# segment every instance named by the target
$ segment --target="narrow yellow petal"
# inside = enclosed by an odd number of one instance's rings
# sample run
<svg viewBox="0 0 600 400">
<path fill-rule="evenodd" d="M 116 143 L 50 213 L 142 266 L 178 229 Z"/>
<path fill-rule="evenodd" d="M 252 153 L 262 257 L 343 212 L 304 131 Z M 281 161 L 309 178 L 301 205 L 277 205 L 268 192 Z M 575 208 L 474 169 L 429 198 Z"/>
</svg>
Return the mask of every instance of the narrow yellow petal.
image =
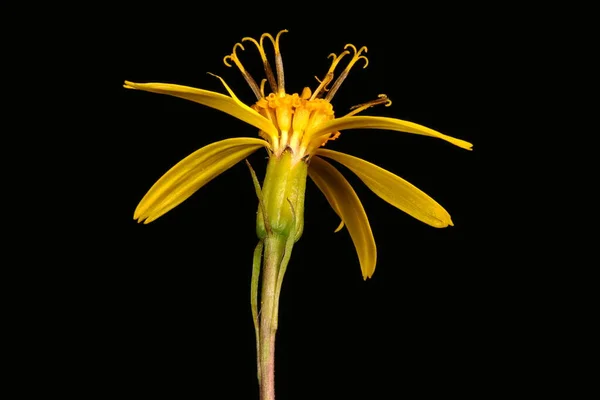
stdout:
<svg viewBox="0 0 600 400">
<path fill-rule="evenodd" d="M 342 217 L 342 213 L 340 209 L 340 206 L 338 202 L 338 198 L 331 194 L 327 194 L 329 190 L 327 186 L 322 186 L 311 176 L 313 180 L 325 195 L 331 207 L 341 220 L 337 227 L 334 231 L 334 234 L 342 230 L 344 226 L 344 221 Z M 310 174 L 310 164 L 308 173 Z M 321 162 L 325 162 L 323 159 Z"/>
<path fill-rule="evenodd" d="M 173 96 L 193 101 L 224 112 L 233 116 L 271 135 L 277 135 L 278 133 L 274 125 L 267 119 L 254 110 L 243 103 L 236 97 L 230 97 L 219 93 L 180 85 L 161 83 L 137 83 L 125 81 L 124 87 L 130 89 L 134 89 Z M 232 94 L 228 86 L 225 85 L 226 89 Z"/>
<path fill-rule="evenodd" d="M 429 225 L 439 228 L 446 227 L 453 224 L 450 215 L 445 209 L 429 196 L 405 180 L 382 168 L 359 158 L 335 151 L 320 148 L 315 154 L 330 158 L 341 163 L 355 173 L 374 193 L 387 202 L 417 219 Z"/>
<path fill-rule="evenodd" d="M 134 219 L 148 223 L 158 218 L 178 205 L 189 197 L 200 188 L 220 174 L 225 171 L 263 146 L 269 146 L 266 141 L 255 138 L 232 138 L 210 144 L 198 150 L 182 160 L 174 166 L 158 180 L 141 200 L 134 213 Z"/>
<path fill-rule="evenodd" d="M 376 264 L 377 254 L 375 242 L 367 216 L 359 199 L 349 183 L 336 168 L 326 161 L 318 157 L 313 156 L 309 165 L 308 174 L 325 196 L 332 207 L 340 216 L 346 225 L 356 249 L 358 255 L 364 280 L 373 276 Z"/>
<path fill-rule="evenodd" d="M 332 132 L 350 129 L 378 129 L 399 131 L 433 137 L 441 139 L 467 150 L 472 150 L 472 144 L 466 141 L 448 136 L 434 130 L 418 124 L 393 118 L 366 116 L 351 116 L 347 117 L 337 118 L 318 126 L 315 130 L 307 133 L 312 137 L 318 137 L 324 135 L 328 136 Z"/>
</svg>

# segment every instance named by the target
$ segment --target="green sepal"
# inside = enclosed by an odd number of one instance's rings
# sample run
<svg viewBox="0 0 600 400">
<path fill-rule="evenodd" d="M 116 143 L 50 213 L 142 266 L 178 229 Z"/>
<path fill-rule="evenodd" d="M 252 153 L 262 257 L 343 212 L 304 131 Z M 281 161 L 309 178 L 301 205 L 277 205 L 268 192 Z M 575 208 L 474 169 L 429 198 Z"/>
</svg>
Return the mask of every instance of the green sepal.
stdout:
<svg viewBox="0 0 600 400">
<path fill-rule="evenodd" d="M 266 226 L 270 226 L 274 234 L 288 237 L 291 233 L 295 242 L 301 237 L 304 225 L 304 203 L 308 165 L 303 160 L 294 161 L 290 151 L 285 151 L 278 157 L 273 155 L 269 160 L 265 178 L 262 188 L 264 207 L 259 206 L 257 218 L 257 234 L 260 239 L 264 239 L 268 232 Z M 263 208 L 266 213 L 267 225 L 263 217 Z M 288 201 L 293 205 L 289 206 Z"/>
<path fill-rule="evenodd" d="M 261 211 L 261 215 L 265 215 L 265 207 L 263 199 L 261 187 L 256 174 L 254 170 L 247 159 L 245 161 L 250 171 L 253 182 L 254 188 L 255 188 L 255 192 L 259 201 L 259 210 Z M 263 226 L 266 233 L 272 232 L 268 219 L 266 222 L 263 217 Z M 260 238 L 263 239 L 263 237 Z"/>
</svg>

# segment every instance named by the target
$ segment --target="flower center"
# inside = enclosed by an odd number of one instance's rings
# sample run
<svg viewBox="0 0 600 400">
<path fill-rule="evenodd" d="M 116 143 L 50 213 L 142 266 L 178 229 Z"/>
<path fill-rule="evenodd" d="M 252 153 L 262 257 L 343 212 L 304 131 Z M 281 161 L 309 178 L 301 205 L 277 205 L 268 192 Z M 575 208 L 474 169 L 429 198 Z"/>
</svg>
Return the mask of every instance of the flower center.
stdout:
<svg viewBox="0 0 600 400">
<path fill-rule="evenodd" d="M 347 44 L 339 55 L 332 53 L 328 56 L 332 59 L 330 68 L 322 80 L 317 79 L 320 86 L 313 92 L 306 86 L 301 95 L 295 94 L 290 95 L 286 93 L 282 58 L 279 45 L 280 36 L 288 30 L 282 30 L 274 37 L 266 32 L 257 40 L 247 37 L 243 38 L 242 42 L 251 42 L 256 46 L 262 59 L 266 78 L 258 85 L 243 66 L 236 52 L 237 48 L 244 50 L 243 43 L 235 43 L 231 54 L 224 57 L 225 65 L 231 67 L 231 61 L 237 66 L 258 100 L 252 107 L 257 112 L 271 121 L 278 131 L 277 135 L 268 134 L 261 130 L 259 135 L 269 142 L 274 153 L 278 158 L 287 148 L 292 152 L 292 164 L 309 157 L 321 146 L 341 135 L 338 131 L 316 136 L 309 133 L 318 131 L 314 128 L 334 118 L 333 108 L 330 102 L 348 75 L 352 67 L 360 60 L 364 61 L 363 69 L 369 64 L 365 54 L 368 48 L 364 46 L 358 49 L 353 44 Z M 345 116 L 351 116 L 377 104 L 391 105 L 391 101 L 384 95 L 379 95 L 378 99 L 356 106 Z M 275 74 L 265 52 L 264 39 L 271 40 L 275 53 Z M 334 74 L 337 66 L 344 57 L 353 54 L 348 64 L 334 81 Z M 273 93 L 266 96 L 264 90 L 267 81 Z"/>
<path fill-rule="evenodd" d="M 285 149 L 290 149 L 293 155 L 293 160 L 296 162 L 305 157 L 310 155 L 319 147 L 339 136 L 339 132 L 334 132 L 323 141 L 323 137 L 313 137 L 306 132 L 314 131 L 316 127 L 334 118 L 334 112 L 331 103 L 323 99 L 315 99 L 309 100 L 311 89 L 305 88 L 301 96 L 296 93 L 291 95 L 287 94 L 280 96 L 273 93 L 258 100 L 252 108 L 271 121 L 277 128 L 279 133 L 278 137 L 272 137 L 261 131 L 261 136 L 269 141 L 276 156 L 280 155 Z"/>
</svg>

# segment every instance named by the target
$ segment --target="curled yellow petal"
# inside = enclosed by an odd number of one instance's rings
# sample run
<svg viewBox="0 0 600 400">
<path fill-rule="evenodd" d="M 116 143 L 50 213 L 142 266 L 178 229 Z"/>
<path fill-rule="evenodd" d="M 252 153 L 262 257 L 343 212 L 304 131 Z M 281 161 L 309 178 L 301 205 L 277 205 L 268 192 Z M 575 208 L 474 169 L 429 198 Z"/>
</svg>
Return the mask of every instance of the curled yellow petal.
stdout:
<svg viewBox="0 0 600 400">
<path fill-rule="evenodd" d="M 377 254 L 375 242 L 368 219 L 360 200 L 357 195 L 348 182 L 336 168 L 326 161 L 313 155 L 308 170 L 308 174 L 318 187 L 323 193 L 334 210 L 342 219 L 346 226 L 356 249 L 358 255 L 364 280 L 373 276 L 376 264 Z"/>
<path fill-rule="evenodd" d="M 265 141 L 255 138 L 232 138 L 210 144 L 189 155 L 174 166 L 155 183 L 140 202 L 135 211 L 134 218 L 140 222 L 149 223 L 163 215 L 178 205 L 211 180 L 260 148 L 269 144 Z"/>
<path fill-rule="evenodd" d="M 278 135 L 277 129 L 270 121 L 248 106 L 235 97 L 229 88 L 220 77 L 219 78 L 233 97 L 214 92 L 175 84 L 157 83 L 137 83 L 125 81 L 124 87 L 130 89 L 134 89 L 173 96 L 189 100 L 222 111 L 235 117 L 271 135 Z"/>
<path fill-rule="evenodd" d="M 467 150 L 472 150 L 472 143 L 443 134 L 434 130 L 418 124 L 393 118 L 368 116 L 349 116 L 347 117 L 337 118 L 317 126 L 314 131 L 308 132 L 309 136 L 317 138 L 323 135 L 327 136 L 332 132 L 350 129 L 378 129 L 399 131 L 433 137 L 441 139 Z"/>
<path fill-rule="evenodd" d="M 335 151 L 324 149 L 319 149 L 316 154 L 330 158 L 341 163 L 352 171 L 376 194 L 385 201 L 421 221 L 433 227 L 442 228 L 453 224 L 449 213 L 438 203 L 422 191 L 403 179 L 384 169 L 359 158 Z"/>
</svg>

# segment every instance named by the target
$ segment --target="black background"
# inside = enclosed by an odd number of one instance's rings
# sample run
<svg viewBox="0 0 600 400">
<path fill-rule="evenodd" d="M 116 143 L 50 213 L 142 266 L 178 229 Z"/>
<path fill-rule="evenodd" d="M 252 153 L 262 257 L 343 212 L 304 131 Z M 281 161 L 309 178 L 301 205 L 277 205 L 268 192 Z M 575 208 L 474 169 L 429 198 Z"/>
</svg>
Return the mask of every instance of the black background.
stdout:
<svg viewBox="0 0 600 400">
<path fill-rule="evenodd" d="M 185 100 L 120 88 L 123 81 L 176 83 L 225 93 L 219 81 L 205 72 L 221 75 L 240 98 L 250 104 L 254 97 L 237 70 L 223 66 L 222 59 L 242 37 L 288 29 L 281 40 L 288 94 L 315 86 L 314 74 L 321 78 L 329 66 L 328 53 L 341 51 L 346 43 L 368 47 L 369 67 L 354 69 L 332 102 L 340 117 L 352 106 L 386 93 L 394 103 L 388 108 L 380 106 L 363 113 L 407 119 L 475 144 L 472 153 L 436 139 L 396 132 L 368 130 L 347 131 L 327 147 L 363 158 L 397 174 L 431 195 L 449 211 L 456 226 L 439 230 L 418 222 L 372 194 L 350 171 L 338 165 L 360 196 L 372 226 L 378 250 L 378 266 L 372 279 L 363 281 L 353 245 L 346 229 L 334 234 L 338 219 L 314 184 L 307 182 L 304 235 L 295 247 L 282 290 L 276 373 L 278 399 L 363 398 L 424 398 L 445 393 L 480 399 L 490 393 L 511 393 L 523 380 L 530 379 L 529 313 L 517 304 L 523 289 L 505 246 L 497 246 L 510 238 L 504 231 L 488 161 L 494 157 L 492 139 L 497 138 L 499 109 L 505 106 L 497 99 L 511 63 L 505 58 L 506 30 L 497 29 L 497 18 L 482 12 L 474 19 L 456 9 L 390 10 L 368 4 L 348 15 L 296 4 L 293 14 L 271 7 L 250 12 L 227 6 L 192 11 L 181 9 L 123 9 L 122 19 L 104 27 L 119 39 L 106 41 L 106 83 L 114 90 L 105 110 L 109 122 L 100 142 L 107 145 L 99 175 L 103 187 L 97 191 L 111 213 L 94 216 L 110 230 L 96 233 L 95 265 L 81 273 L 81 294 L 92 301 L 85 305 L 85 332 L 91 333 L 81 356 L 95 365 L 90 393 L 115 391 L 136 396 L 258 399 L 254 337 L 249 302 L 249 288 L 257 202 L 247 168 L 242 162 L 218 177 L 177 208 L 149 225 L 138 225 L 132 218 L 136 205 L 153 183 L 176 162 L 202 146 L 224 138 L 256 135 L 256 129 L 225 114 Z M 262 77 L 260 59 L 251 45 L 239 56 L 258 82 Z M 249 159 L 261 179 L 267 155 L 261 150 Z"/>
</svg>

